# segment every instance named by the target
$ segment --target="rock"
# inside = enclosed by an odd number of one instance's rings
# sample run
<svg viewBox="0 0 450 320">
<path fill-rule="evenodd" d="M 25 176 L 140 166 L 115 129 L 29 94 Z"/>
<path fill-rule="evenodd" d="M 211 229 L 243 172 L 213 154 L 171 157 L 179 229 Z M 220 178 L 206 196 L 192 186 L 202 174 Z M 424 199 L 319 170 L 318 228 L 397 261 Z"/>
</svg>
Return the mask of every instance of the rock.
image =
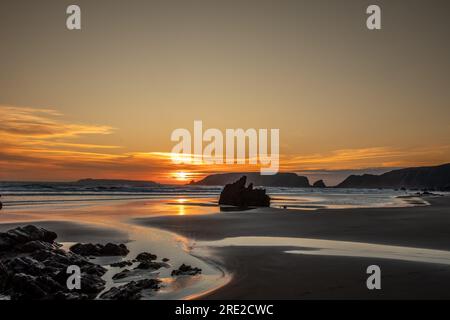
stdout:
<svg viewBox="0 0 450 320">
<path fill-rule="evenodd" d="M 28 225 L 23 227 L 19 227 L 9 231 L 6 233 L 9 237 L 13 238 L 16 242 L 21 243 L 40 240 L 41 241 L 52 243 L 57 237 L 56 233 L 49 231 L 48 230 L 31 225 Z"/>
<path fill-rule="evenodd" d="M 90 244 L 92 243 L 85 244 L 77 243 L 69 248 L 70 251 L 84 256 L 100 256 L 101 249 L 104 247 L 98 244 Z"/>
<path fill-rule="evenodd" d="M 156 279 L 146 279 L 144 280 L 136 281 L 132 281 L 129 283 L 119 287 L 114 287 L 104 293 L 100 297 L 101 299 L 112 300 L 139 300 L 142 296 L 142 290 L 146 290 L 150 289 L 153 290 L 157 290 L 161 287 L 159 285 L 161 281 Z"/>
<path fill-rule="evenodd" d="M 11 296 L 11 300 L 36 300 L 43 299 L 49 295 L 37 284 L 36 277 L 21 273 L 20 273 L 13 276 L 11 281 L 11 285 L 13 288 Z"/>
<path fill-rule="evenodd" d="M 219 205 L 229 205 L 246 208 L 245 207 L 253 206 L 266 207 L 270 206 L 270 197 L 266 193 L 265 189 L 253 189 L 253 184 L 251 184 L 247 187 L 245 187 L 246 183 L 246 176 L 242 176 L 239 180 L 231 184 L 227 184 L 222 191 L 220 195 L 219 201 Z"/>
<path fill-rule="evenodd" d="M 157 256 L 153 254 L 147 252 L 143 252 L 139 254 L 138 254 L 135 260 L 141 262 L 147 262 L 158 259 L 157 258 Z"/>
<path fill-rule="evenodd" d="M 107 269 L 100 265 L 89 263 L 90 264 L 85 264 L 85 265 L 81 267 L 81 271 L 84 273 L 92 275 L 96 275 L 100 277 L 104 275 L 106 273 Z"/>
<path fill-rule="evenodd" d="M 42 274 L 45 267 L 46 266 L 42 263 L 30 257 L 18 257 L 13 259 L 6 265 L 9 272 L 14 273 L 23 273 L 29 275 L 35 275 L 37 276 Z"/>
<path fill-rule="evenodd" d="M 205 178 L 196 182 L 190 183 L 195 185 L 216 186 L 224 186 L 235 181 L 244 175 L 247 177 L 247 182 L 258 186 L 271 187 L 303 188 L 308 188 L 310 185 L 307 177 L 297 175 L 296 173 L 280 172 L 273 175 L 261 175 L 260 172 L 253 172 L 239 173 L 233 172 L 235 173 L 230 173 L 214 174 L 206 176 Z"/>
<path fill-rule="evenodd" d="M 116 274 L 112 277 L 113 280 L 117 280 L 122 279 L 128 276 L 130 271 L 131 270 L 125 269 L 124 270 Z"/>
<path fill-rule="evenodd" d="M 27 226 L 14 229 L 0 235 L 2 250 L 0 257 L 0 286 L 1 292 L 7 292 L 13 300 L 30 299 L 34 300 L 53 299 L 64 300 L 94 298 L 104 289 L 105 282 L 101 277 L 107 271 L 104 267 L 90 262 L 82 256 L 75 253 L 62 250 L 58 244 L 52 241 L 57 238 L 55 233 L 32 226 Z M 81 270 L 81 290 L 69 291 L 66 282 L 70 274 L 67 274 L 67 268 L 72 265 L 78 265 Z M 114 245 L 109 247 L 104 251 L 109 254 L 112 248 L 116 249 Z M 120 252 L 124 252 L 124 247 L 118 246 Z"/>
<path fill-rule="evenodd" d="M 9 277 L 9 273 L 5 265 L 0 261 L 0 292 L 2 292 L 7 285 L 7 282 Z"/>
<path fill-rule="evenodd" d="M 163 258 L 162 260 L 163 262 L 167 262 L 171 260 L 167 258 Z"/>
<path fill-rule="evenodd" d="M 53 295 L 53 299 L 56 300 L 85 300 L 89 299 L 89 296 L 87 294 L 83 294 L 75 292 L 64 292 L 60 291 Z"/>
<path fill-rule="evenodd" d="M 31 225 L 28 225 L 23 227 L 19 227 L 8 231 L 5 233 L 0 233 L 0 251 L 15 249 L 16 247 L 31 241 L 41 241 L 51 243 L 55 240 L 57 236 L 56 233 Z"/>
<path fill-rule="evenodd" d="M 111 267 L 117 267 L 122 268 L 127 266 L 131 266 L 133 263 L 133 262 L 129 260 L 125 260 L 123 261 L 122 261 L 110 264 Z"/>
<path fill-rule="evenodd" d="M 187 275 L 195 275 L 200 274 L 202 270 L 199 268 L 193 267 L 189 265 L 182 264 L 177 270 L 173 270 L 171 274 L 172 276 Z"/>
<path fill-rule="evenodd" d="M 0 251 L 4 251 L 12 249 L 15 243 L 12 239 L 7 236 L 6 233 L 0 233 Z"/>
<path fill-rule="evenodd" d="M 143 261 L 145 262 L 141 262 L 135 269 L 141 269 L 146 270 L 150 269 L 155 270 L 162 268 L 160 267 L 165 267 L 166 265 L 166 264 L 161 262 Z"/>
<path fill-rule="evenodd" d="M 42 241 L 41 241 L 35 240 L 37 241 L 31 241 L 24 244 L 20 247 L 20 251 L 27 253 L 31 253 L 42 250 L 49 250 L 58 249 L 58 247 L 54 244 Z"/>
<path fill-rule="evenodd" d="M 84 244 L 78 243 L 69 248 L 71 252 L 85 256 L 125 256 L 130 252 L 124 244 L 118 244 L 120 245 L 109 243 L 105 245 L 97 244 L 90 244 L 92 243 Z"/>
<path fill-rule="evenodd" d="M 48 294 L 51 295 L 57 292 L 67 290 L 67 288 L 66 283 L 62 284 L 61 284 L 56 281 L 51 277 L 47 275 L 42 275 L 44 276 L 40 276 L 36 277 L 35 282 L 40 288 Z"/>
<path fill-rule="evenodd" d="M 326 186 L 323 180 L 320 180 L 316 181 L 313 185 L 313 187 L 318 188 L 326 188 Z"/>
<path fill-rule="evenodd" d="M 104 289 L 106 282 L 99 276 L 94 274 L 90 274 L 82 273 L 81 278 L 81 288 L 79 292 L 89 295 L 89 297 L 94 298 Z"/>
<path fill-rule="evenodd" d="M 117 244 L 107 243 L 104 247 L 102 251 L 102 255 L 107 256 L 125 256 L 130 252 L 124 244 L 115 245 Z"/>
</svg>

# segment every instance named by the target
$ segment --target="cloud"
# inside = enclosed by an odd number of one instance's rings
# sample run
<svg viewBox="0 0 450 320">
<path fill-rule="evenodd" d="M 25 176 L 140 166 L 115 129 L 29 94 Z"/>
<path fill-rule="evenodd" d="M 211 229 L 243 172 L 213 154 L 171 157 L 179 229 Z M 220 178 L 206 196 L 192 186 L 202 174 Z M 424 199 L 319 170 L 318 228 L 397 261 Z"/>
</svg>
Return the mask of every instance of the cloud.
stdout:
<svg viewBox="0 0 450 320">
<path fill-rule="evenodd" d="M 49 139 L 73 137 L 78 137 L 85 134 L 108 134 L 112 132 L 113 128 L 108 126 L 73 124 L 66 123 L 58 119 L 60 115 L 57 111 L 49 109 L 37 109 L 6 106 L 0 106 L 0 119 L 3 119 L 0 123 L 0 135 L 12 138 L 19 138 L 24 137 L 38 139 Z"/>
<path fill-rule="evenodd" d="M 192 164 L 174 165 L 171 160 L 172 153 L 158 151 L 150 152 L 146 151 L 122 152 L 122 146 L 98 144 L 81 143 L 76 140 L 92 134 L 94 140 L 99 135 L 107 135 L 115 132 L 113 127 L 102 125 L 90 125 L 63 121 L 63 115 L 54 110 L 6 106 L 0 106 L 0 180 L 72 180 L 85 177 L 106 178 L 146 179 L 171 183 L 180 171 L 187 173 L 187 178 L 197 180 L 208 174 L 220 172 L 260 171 L 259 165 L 216 165 Z M 402 148 L 379 147 L 343 149 L 322 153 L 305 155 L 295 154 L 281 154 L 280 159 L 280 171 L 301 172 L 316 170 L 325 170 L 330 173 L 337 170 L 352 170 L 357 169 L 401 167 L 438 164 L 447 161 L 450 150 L 449 146 L 437 146 L 431 145 L 426 147 Z"/>
<path fill-rule="evenodd" d="M 332 170 L 361 169 L 391 167 L 403 167 L 419 165 L 427 165 L 440 163 L 448 161 L 448 156 L 450 152 L 450 146 L 446 145 L 432 145 L 425 147 L 396 148 L 390 147 L 381 147 L 342 149 L 324 153 L 308 155 L 285 155 L 281 162 L 283 170 Z"/>
</svg>

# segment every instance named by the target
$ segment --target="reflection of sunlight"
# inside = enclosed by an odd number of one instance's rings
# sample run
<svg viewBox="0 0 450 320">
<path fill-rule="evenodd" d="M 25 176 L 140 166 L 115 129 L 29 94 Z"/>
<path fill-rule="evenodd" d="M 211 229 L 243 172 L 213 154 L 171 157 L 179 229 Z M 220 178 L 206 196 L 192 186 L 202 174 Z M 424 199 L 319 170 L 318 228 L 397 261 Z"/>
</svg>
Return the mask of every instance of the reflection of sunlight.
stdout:
<svg viewBox="0 0 450 320">
<path fill-rule="evenodd" d="M 177 203 L 180 204 L 178 207 L 178 215 L 185 215 L 186 213 L 185 209 L 186 209 L 184 205 L 181 205 L 184 203 L 188 201 L 187 199 L 183 198 L 178 198 L 180 199 L 176 199 Z"/>
</svg>

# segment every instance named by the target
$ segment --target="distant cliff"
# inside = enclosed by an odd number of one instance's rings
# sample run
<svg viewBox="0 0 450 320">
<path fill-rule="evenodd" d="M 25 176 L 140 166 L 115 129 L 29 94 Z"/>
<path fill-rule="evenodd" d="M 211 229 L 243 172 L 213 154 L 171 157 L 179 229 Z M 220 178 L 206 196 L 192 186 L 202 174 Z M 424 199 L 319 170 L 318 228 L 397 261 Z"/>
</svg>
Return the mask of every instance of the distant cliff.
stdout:
<svg viewBox="0 0 450 320">
<path fill-rule="evenodd" d="M 372 175 L 368 174 L 360 175 L 351 175 L 336 187 L 340 188 L 392 188 L 421 189 L 450 190 L 450 164 L 445 164 L 437 166 L 408 168 L 390 171 L 381 175 Z"/>
<path fill-rule="evenodd" d="M 197 182 L 191 182 L 191 185 L 216 185 L 220 186 L 232 183 L 237 180 L 243 175 L 247 176 L 247 182 L 252 183 L 256 186 L 279 187 L 311 187 L 307 178 L 303 176 L 299 176 L 294 173 L 279 173 L 275 175 L 270 175 L 266 176 L 262 175 L 258 172 L 252 172 L 250 173 L 234 173 L 216 174 L 210 175 L 201 180 Z"/>
</svg>

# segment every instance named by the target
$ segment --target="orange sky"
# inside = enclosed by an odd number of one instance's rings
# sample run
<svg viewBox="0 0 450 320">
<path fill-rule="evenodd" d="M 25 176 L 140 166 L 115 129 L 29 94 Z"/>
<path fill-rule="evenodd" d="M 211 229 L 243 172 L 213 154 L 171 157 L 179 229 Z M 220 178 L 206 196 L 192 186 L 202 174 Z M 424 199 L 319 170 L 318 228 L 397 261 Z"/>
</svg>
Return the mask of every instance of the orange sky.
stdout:
<svg viewBox="0 0 450 320">
<path fill-rule="evenodd" d="M 330 183 L 338 182 L 335 173 L 339 170 L 339 179 L 359 168 L 360 172 L 410 166 L 450 163 L 450 81 L 449 2 L 412 0 L 407 2 L 378 0 L 383 9 L 383 29 L 369 32 L 365 23 L 367 2 L 358 0 L 335 1 L 263 0 L 233 1 L 182 0 L 162 1 L 79 0 L 83 19 L 81 31 L 67 31 L 65 23 L 66 1 L 41 0 L 37 1 L 0 1 L 0 37 L 2 44 L 0 65 L 0 180 L 72 180 L 89 177 L 98 178 L 148 179 L 162 182 L 184 182 L 173 177 L 198 178 L 215 171 L 260 170 L 247 166 L 175 166 L 170 162 L 171 132 L 178 128 L 192 129 L 194 120 L 202 120 L 205 128 L 255 128 L 280 129 L 281 170 L 332 177 Z"/>
<path fill-rule="evenodd" d="M 96 141 L 99 136 L 112 134 L 116 129 L 105 125 L 89 125 L 64 121 L 64 116 L 55 110 L 5 106 L 0 106 L 0 117 L 2 121 L 0 127 L 0 180 L 74 180 L 86 177 L 101 178 L 114 178 L 152 180 L 164 183 L 185 183 L 193 179 L 197 180 L 210 173 L 229 171 L 260 171 L 257 165 L 208 165 L 203 164 L 179 165 L 172 164 L 170 150 L 137 150 L 125 153 L 123 146 L 86 142 L 86 139 Z M 435 164 L 445 162 L 449 153 L 449 145 L 430 145 L 426 147 L 408 148 L 390 148 L 381 146 L 355 149 L 341 149 L 323 153 L 301 154 L 281 154 L 280 171 L 305 172 L 310 171 L 358 169 L 386 167 L 399 167 Z"/>
</svg>

